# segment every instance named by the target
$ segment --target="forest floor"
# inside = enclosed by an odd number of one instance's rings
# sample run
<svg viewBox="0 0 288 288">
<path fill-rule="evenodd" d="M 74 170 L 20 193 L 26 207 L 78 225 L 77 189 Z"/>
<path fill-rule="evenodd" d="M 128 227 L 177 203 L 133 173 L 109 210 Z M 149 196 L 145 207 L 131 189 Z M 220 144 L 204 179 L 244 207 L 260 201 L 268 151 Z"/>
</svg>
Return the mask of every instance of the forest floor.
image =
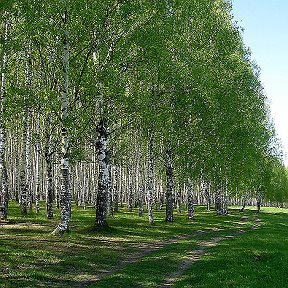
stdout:
<svg viewBox="0 0 288 288">
<path fill-rule="evenodd" d="M 51 220 L 46 220 L 44 208 L 38 216 L 34 211 L 23 218 L 16 203 L 10 203 L 9 223 L 0 223 L 0 287 L 92 287 L 144 287 L 171 287 L 184 288 L 189 287 L 204 288 L 231 287 L 276 288 L 288 287 L 287 275 L 288 259 L 288 209 L 263 208 L 260 214 L 250 209 L 240 213 L 238 208 L 231 209 L 228 216 L 216 216 L 214 211 L 207 212 L 204 207 L 196 207 L 195 220 L 190 222 L 184 213 L 175 213 L 175 223 L 163 222 L 165 211 L 155 211 L 155 225 L 149 226 L 146 215 L 139 217 L 136 212 L 128 212 L 125 208 L 108 219 L 110 228 L 103 230 L 93 230 L 95 211 L 91 208 L 72 207 L 71 232 L 59 239 L 49 234 L 58 223 L 59 211 L 55 210 L 55 217 Z"/>
</svg>

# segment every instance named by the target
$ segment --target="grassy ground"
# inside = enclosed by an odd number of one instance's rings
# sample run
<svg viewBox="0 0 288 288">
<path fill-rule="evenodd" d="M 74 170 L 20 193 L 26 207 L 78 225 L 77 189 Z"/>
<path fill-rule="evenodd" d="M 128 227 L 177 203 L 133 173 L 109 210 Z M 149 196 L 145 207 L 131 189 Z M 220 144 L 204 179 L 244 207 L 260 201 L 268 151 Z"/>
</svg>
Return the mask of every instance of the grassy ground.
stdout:
<svg viewBox="0 0 288 288">
<path fill-rule="evenodd" d="M 216 288 L 225 287 L 231 287 L 276 288 L 288 287 L 288 281 L 287 277 L 288 269 L 288 209 L 278 209 L 264 208 L 262 213 L 258 216 L 263 220 L 259 229 L 248 232 L 230 241 L 223 241 L 216 247 L 211 249 L 209 254 L 205 256 L 185 273 L 182 278 L 174 287 L 180 288 L 190 287 L 201 288 L 212 287 Z"/>
<path fill-rule="evenodd" d="M 137 213 L 129 213 L 124 209 L 109 220 L 111 228 L 97 232 L 92 229 L 94 222 L 94 210 L 73 207 L 71 223 L 71 232 L 62 238 L 55 238 L 49 234 L 56 227 L 59 217 L 56 210 L 55 220 L 46 220 L 44 211 L 37 216 L 34 212 L 23 218 L 20 214 L 19 209 L 15 203 L 10 203 L 10 224 L 0 226 L 0 287 L 126 287 L 159 287 L 171 272 L 177 270 L 189 252 L 196 249 L 198 241 L 225 235 L 242 228 L 248 232 L 231 239 L 222 241 L 215 247 L 209 248 L 205 254 L 185 272 L 173 287 L 223 287 L 288 287 L 288 283 L 286 279 L 288 263 L 288 229 L 287 210 L 281 209 L 265 209 L 258 215 L 250 210 L 240 214 L 235 208 L 227 217 L 216 217 L 213 211 L 207 213 L 203 207 L 196 207 L 196 219 L 192 222 L 187 220 L 185 213 L 179 214 L 175 213 L 175 220 L 173 224 L 164 222 L 164 212 L 155 212 L 155 226 L 148 226 L 146 216 L 138 217 Z M 261 227 L 256 230 L 251 229 L 256 216 L 261 219 Z M 240 217 L 244 215 L 249 216 L 248 221 L 241 222 Z M 199 230 L 204 230 L 203 234 L 197 235 L 192 234 Z M 129 260 L 134 258 L 134 262 L 129 264 Z M 106 273 L 112 270 L 113 274 Z M 103 277 L 99 281 L 95 279 Z"/>
</svg>

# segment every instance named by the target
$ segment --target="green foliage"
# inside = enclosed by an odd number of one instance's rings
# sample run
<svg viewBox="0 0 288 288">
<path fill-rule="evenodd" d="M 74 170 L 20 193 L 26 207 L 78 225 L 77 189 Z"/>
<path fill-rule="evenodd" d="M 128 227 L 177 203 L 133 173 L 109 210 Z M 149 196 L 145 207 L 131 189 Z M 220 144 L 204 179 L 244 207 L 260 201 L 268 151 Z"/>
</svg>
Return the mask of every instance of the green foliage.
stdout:
<svg viewBox="0 0 288 288">
<path fill-rule="evenodd" d="M 184 184 L 191 178 L 209 183 L 218 182 L 227 182 L 231 191 L 262 190 L 269 199 L 286 199 L 285 173 L 275 168 L 281 161 L 281 149 L 277 143 L 273 126 L 270 119 L 267 100 L 259 79 L 259 68 L 252 62 L 243 42 L 240 28 L 235 25 L 231 11 L 231 3 L 225 0 L 148 1 L 54 1 L 24 2 L 5 1 L 2 5 L 6 12 L 5 16 L 10 22 L 8 48 L 7 93 L 5 108 L 5 119 L 8 127 L 16 118 L 19 123 L 24 112 L 30 110 L 41 112 L 41 141 L 45 140 L 45 134 L 53 133 L 55 141 L 59 144 L 59 132 L 63 124 L 69 133 L 73 161 L 86 159 L 92 152 L 91 147 L 97 137 L 97 122 L 104 117 L 109 129 L 114 160 L 124 163 L 136 148 L 130 136 L 136 133 L 141 127 L 141 139 L 143 152 L 152 137 L 156 147 L 154 153 L 160 167 L 163 162 L 165 147 L 170 142 L 173 152 L 173 164 L 177 180 Z M 69 85 L 69 115 L 63 123 L 61 116 L 61 101 L 63 86 L 63 38 L 66 30 L 70 47 Z M 29 64 L 33 77 L 31 85 L 27 85 L 27 71 Z M 46 126 L 46 120 L 52 118 L 51 124 Z M 273 157 L 279 160 L 269 161 Z"/>
</svg>

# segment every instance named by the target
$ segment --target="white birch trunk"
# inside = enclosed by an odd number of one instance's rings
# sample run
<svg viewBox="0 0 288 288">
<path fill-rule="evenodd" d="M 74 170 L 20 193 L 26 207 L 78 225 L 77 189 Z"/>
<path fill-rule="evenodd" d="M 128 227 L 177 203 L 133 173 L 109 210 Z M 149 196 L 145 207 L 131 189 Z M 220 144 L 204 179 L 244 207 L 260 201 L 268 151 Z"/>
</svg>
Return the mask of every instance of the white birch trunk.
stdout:
<svg viewBox="0 0 288 288">
<path fill-rule="evenodd" d="M 193 185 L 192 180 L 189 180 L 189 186 L 188 190 L 189 188 L 188 195 L 188 219 L 193 220 L 194 218 L 194 209 L 193 196 L 194 198 L 193 191 Z"/>
<path fill-rule="evenodd" d="M 143 163 L 142 146 L 141 142 L 140 141 L 139 150 L 139 179 L 138 188 L 139 200 L 139 204 L 138 215 L 141 216 L 143 215 L 144 207 L 144 191 L 145 187 L 144 182 Z M 141 137 L 140 140 L 141 141 L 142 141 Z"/>
<path fill-rule="evenodd" d="M 257 191 L 256 199 L 257 213 L 259 213 L 261 208 L 261 204 L 262 194 L 260 190 Z"/>
<path fill-rule="evenodd" d="M 240 212 L 244 212 L 245 206 L 246 208 L 246 203 L 248 199 L 248 192 L 247 192 L 243 195 L 242 200 L 242 204 L 241 202 L 242 205 L 242 209 L 241 207 Z"/>
<path fill-rule="evenodd" d="M 119 173 L 120 171 L 119 180 L 119 188 L 120 202 L 120 206 L 122 209 L 123 205 L 123 199 L 124 183 L 124 179 L 123 181 L 124 177 L 124 169 L 123 165 L 120 165 L 120 169 Z"/>
<path fill-rule="evenodd" d="M 178 213 L 181 213 L 181 203 L 182 205 L 181 196 L 181 188 L 180 183 L 178 183 L 177 188 L 177 197 L 176 201 L 177 209 Z"/>
<path fill-rule="evenodd" d="M 17 125 L 13 141 L 18 144 L 18 145 L 15 145 L 15 160 L 14 165 L 15 185 L 15 199 L 20 205 L 20 194 L 19 196 L 20 190 L 20 169 L 19 162 L 20 164 L 19 150 L 19 142 L 21 141 L 18 141 L 19 135 L 19 129 L 18 125 Z"/>
<path fill-rule="evenodd" d="M 7 23 L 3 24 L 4 32 L 4 45 L 3 53 L 1 61 L 1 78 L 0 113 L 0 182 L 0 220 L 7 220 L 8 216 L 8 179 L 6 166 L 5 159 L 5 153 L 6 137 L 4 121 L 3 117 L 4 107 L 4 103 L 6 91 L 6 75 L 7 57 L 6 46 L 8 27 Z"/>
<path fill-rule="evenodd" d="M 174 185 L 173 181 L 173 177 L 172 158 L 172 152 L 170 144 L 169 143 L 166 149 L 166 216 L 165 221 L 168 222 L 173 222 L 173 185 Z"/>
<path fill-rule="evenodd" d="M 26 172 L 26 152 L 27 144 L 26 146 L 27 136 L 27 122 L 24 115 L 22 125 L 23 132 L 22 130 L 22 143 L 21 148 L 22 146 L 21 156 L 20 181 L 20 199 L 21 213 L 23 214 L 27 214 L 27 194 L 28 186 L 26 182 L 27 181 Z"/>
<path fill-rule="evenodd" d="M 210 184 L 205 183 L 204 194 L 205 192 L 206 203 L 207 211 L 210 211 L 211 203 L 211 197 L 210 188 Z"/>
<path fill-rule="evenodd" d="M 86 166 L 85 164 L 81 164 L 82 168 L 81 170 L 83 179 L 82 186 L 82 190 L 81 188 L 82 193 L 81 198 L 81 202 L 83 209 L 86 209 L 87 201 L 88 186 L 87 185 L 87 175 L 88 175 L 87 171 Z"/>
<path fill-rule="evenodd" d="M 130 154 L 130 162 L 128 166 L 127 173 L 128 171 L 128 182 L 127 189 L 128 187 L 127 194 L 127 199 L 128 203 L 127 207 L 129 212 L 132 212 L 133 210 L 133 174 L 133 168 L 131 156 L 132 157 Z"/>
<path fill-rule="evenodd" d="M 118 180 L 119 182 L 118 168 L 119 167 L 115 165 L 113 170 L 114 174 L 113 180 L 114 178 L 113 185 L 113 192 L 114 208 L 114 212 L 119 212 L 119 190 L 118 192 L 119 187 Z"/>
<path fill-rule="evenodd" d="M 45 150 L 46 170 L 47 168 L 46 174 L 47 172 L 46 181 L 46 210 L 48 220 L 53 218 L 53 189 L 54 191 L 53 184 L 52 165 L 52 135 L 50 134 L 51 135 L 47 135 Z"/>
<path fill-rule="evenodd" d="M 108 172 L 107 189 L 107 193 L 108 199 L 107 197 L 108 203 L 107 201 L 108 208 L 108 212 L 109 216 L 113 216 L 113 209 L 112 192 L 112 181 L 111 177 L 112 177 L 111 167 L 109 159 L 109 154 L 107 151 L 107 156 Z"/>
<path fill-rule="evenodd" d="M 22 126 L 22 148 L 21 159 L 20 182 L 20 198 L 21 214 L 27 214 L 27 206 L 30 210 L 30 206 L 29 187 L 28 179 L 29 167 L 30 146 L 29 135 L 30 137 L 28 124 L 29 122 L 29 116 L 30 116 L 28 107 L 26 106 L 23 117 Z M 31 60 L 30 55 L 28 55 L 27 64 L 25 73 L 26 81 L 26 85 L 28 89 L 28 93 L 30 93 L 32 84 L 32 64 Z M 25 96 L 25 106 L 27 103 L 27 99 L 29 99 L 29 94 Z"/>
<path fill-rule="evenodd" d="M 28 109 L 28 117 L 27 122 L 28 120 L 27 131 L 27 137 L 26 144 L 27 146 L 25 150 L 26 150 L 26 173 L 27 181 L 26 179 L 27 187 L 27 207 L 30 213 L 32 209 L 32 174 L 31 155 L 31 137 L 32 117 L 32 112 L 30 106 Z M 32 66 L 28 69 L 30 70 L 30 68 L 32 72 Z M 31 61 L 29 65 L 32 65 Z M 31 76 L 29 77 L 32 77 L 32 73 L 30 74 Z"/>
<path fill-rule="evenodd" d="M 218 185 L 217 185 L 215 197 L 215 208 L 217 215 L 221 215 L 223 214 L 222 203 L 222 187 Z"/>
<path fill-rule="evenodd" d="M 68 152 L 69 146 L 69 138 L 67 134 L 67 130 L 65 126 L 65 121 L 68 115 L 68 109 L 69 75 L 69 64 L 70 56 L 68 36 L 68 30 L 65 31 L 63 46 L 64 66 L 65 70 L 64 77 L 64 86 L 62 98 L 62 118 L 63 122 L 62 133 L 62 139 L 61 168 L 60 166 L 61 174 L 61 188 L 60 203 L 61 211 L 60 222 L 58 226 L 52 233 L 54 235 L 60 235 L 64 233 L 69 230 L 69 226 L 71 210 L 71 185 L 69 158 Z M 67 24 L 68 19 L 67 10 L 65 14 L 65 20 Z"/>
<path fill-rule="evenodd" d="M 39 105 L 38 107 L 36 123 L 36 133 L 35 158 L 35 201 L 35 209 L 36 213 L 39 213 L 40 207 L 40 171 L 39 167 L 40 151 L 40 134 L 39 136 L 40 130 L 40 118 Z"/>
<path fill-rule="evenodd" d="M 153 142 L 154 140 L 152 136 L 149 137 L 151 137 L 150 141 L 148 167 L 148 189 L 147 202 L 148 216 L 149 224 L 154 224 L 153 209 L 153 205 L 154 185 L 154 178 L 153 180 L 154 174 L 154 170 L 153 172 L 154 164 L 154 154 L 153 156 L 154 148 L 154 144 Z"/>
<path fill-rule="evenodd" d="M 96 201 L 96 214 L 95 225 L 99 227 L 104 227 L 108 226 L 107 219 L 107 197 L 109 172 L 107 152 L 107 131 L 103 120 L 101 120 L 97 128 L 99 135 L 99 139 L 97 144 L 98 152 L 99 170 L 98 187 L 98 191 Z"/>
<path fill-rule="evenodd" d="M 225 187 L 225 192 L 223 204 L 222 214 L 225 215 L 229 214 L 228 213 L 229 197 L 228 188 L 228 184 L 226 180 Z"/>
</svg>

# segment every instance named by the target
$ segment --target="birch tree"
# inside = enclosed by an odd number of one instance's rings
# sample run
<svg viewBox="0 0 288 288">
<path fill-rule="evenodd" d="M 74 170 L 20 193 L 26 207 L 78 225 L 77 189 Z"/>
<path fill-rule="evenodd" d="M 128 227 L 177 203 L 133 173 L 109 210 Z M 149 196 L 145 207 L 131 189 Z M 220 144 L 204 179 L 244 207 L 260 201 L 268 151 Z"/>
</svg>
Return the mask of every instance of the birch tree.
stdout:
<svg viewBox="0 0 288 288">
<path fill-rule="evenodd" d="M 2 22 L 1 27 L 1 56 L 0 54 L 1 60 L 1 84 L 0 107 L 0 220 L 7 220 L 8 216 L 8 177 L 6 165 L 5 160 L 6 138 L 6 129 L 4 119 L 4 112 L 6 92 L 6 73 L 8 53 L 7 52 L 8 28 L 8 21 L 5 17 L 8 13 L 4 13 L 4 18 Z"/>
<path fill-rule="evenodd" d="M 63 55 L 64 69 L 62 101 L 61 109 L 62 113 L 62 136 L 61 159 L 61 186 L 60 203 L 61 211 L 60 222 L 56 229 L 53 232 L 54 235 L 61 234 L 69 230 L 69 225 L 71 213 L 71 192 L 69 158 L 69 136 L 67 131 L 66 124 L 68 113 L 68 106 L 69 84 L 69 71 L 70 51 L 69 30 L 68 32 L 69 14 L 67 7 L 63 16 L 63 22 L 65 27 L 63 41 Z"/>
</svg>

